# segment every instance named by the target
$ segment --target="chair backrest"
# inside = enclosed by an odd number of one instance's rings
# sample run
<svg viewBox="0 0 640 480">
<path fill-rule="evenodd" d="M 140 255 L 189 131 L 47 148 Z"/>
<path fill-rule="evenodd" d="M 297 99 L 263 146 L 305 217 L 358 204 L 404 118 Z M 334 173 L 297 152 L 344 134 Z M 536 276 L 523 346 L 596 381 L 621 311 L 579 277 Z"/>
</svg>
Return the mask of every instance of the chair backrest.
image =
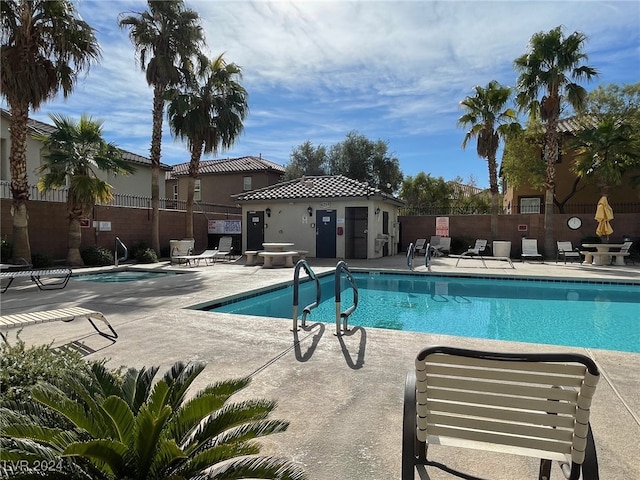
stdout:
<svg viewBox="0 0 640 480">
<path fill-rule="evenodd" d="M 449 250 L 451 245 L 451 237 L 440 237 L 439 244 L 439 245 L 441 248 L 441 250 Z"/>
<path fill-rule="evenodd" d="M 228 236 L 225 236 L 220 238 L 217 251 L 222 252 L 230 252 L 232 249 L 232 237 Z"/>
<path fill-rule="evenodd" d="M 528 254 L 531 255 L 538 255 L 537 239 L 531 239 L 523 238 L 522 241 L 522 253 L 526 255 Z"/>
<path fill-rule="evenodd" d="M 421 239 L 417 239 L 415 243 L 415 249 L 417 250 L 421 250 L 425 248 L 426 240 L 425 238 L 419 238 Z"/>
<path fill-rule="evenodd" d="M 557 241 L 557 248 L 559 252 L 571 252 L 573 251 L 573 247 L 571 242 L 569 241 Z M 536 247 L 537 249 L 537 244 Z"/>
<path fill-rule="evenodd" d="M 441 237 L 436 235 L 437 236 L 431 236 L 429 242 L 431 246 L 436 246 L 441 244 L 442 239 Z"/>
<path fill-rule="evenodd" d="M 473 251 L 479 252 L 485 249 L 487 245 L 487 240 L 485 239 L 477 239 L 474 246 Z"/>
<path fill-rule="evenodd" d="M 597 365 L 587 356 L 571 353 L 543 354 L 494 353 L 446 347 L 430 347 L 421 351 L 415 360 L 416 376 L 417 440 L 421 442 L 504 452 L 553 460 L 570 461 L 580 465 L 584 462 L 589 426 L 590 405 L 599 377 Z"/>
<path fill-rule="evenodd" d="M 620 251 L 622 253 L 629 253 L 629 251 L 633 243 L 634 242 L 628 241 L 626 242 L 624 242 L 622 247 Z"/>
</svg>

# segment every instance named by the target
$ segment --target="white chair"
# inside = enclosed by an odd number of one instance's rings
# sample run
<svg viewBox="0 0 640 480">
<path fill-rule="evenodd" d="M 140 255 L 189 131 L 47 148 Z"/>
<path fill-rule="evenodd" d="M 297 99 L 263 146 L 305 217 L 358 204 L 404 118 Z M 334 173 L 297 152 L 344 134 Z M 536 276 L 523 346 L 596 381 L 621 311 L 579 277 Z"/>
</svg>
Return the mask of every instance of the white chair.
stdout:
<svg viewBox="0 0 640 480">
<path fill-rule="evenodd" d="M 444 256 L 450 253 L 451 237 L 439 237 L 439 243 L 435 245 L 432 245 L 435 256 Z"/>
<path fill-rule="evenodd" d="M 526 259 L 538 260 L 543 261 L 543 257 L 538 251 L 537 243 L 537 239 L 522 238 L 522 251 L 521 258 L 523 261 Z"/>
<path fill-rule="evenodd" d="M 477 478 L 427 458 L 429 446 L 458 447 L 531 457 L 540 459 L 539 479 L 550 479 L 551 462 L 557 459 L 567 478 L 578 480 L 581 473 L 584 480 L 598 478 L 597 456 L 589 422 L 591 402 L 599 379 L 598 367 L 588 356 L 570 353 L 504 353 L 469 350 L 443 346 L 426 348 L 416 356 L 415 369 L 408 373 L 405 385 L 403 420 L 402 480 L 415 479 L 415 466 L 434 466 L 461 478 Z M 508 457 L 505 457 L 504 468 L 508 468 Z"/>
<path fill-rule="evenodd" d="M 474 247 L 471 247 L 460 255 L 456 263 L 456 268 L 461 258 L 468 257 L 478 256 L 482 262 L 483 265 L 486 269 L 486 264 L 482 255 L 482 252 L 486 249 L 487 243 L 487 239 L 476 239 Z"/>
<path fill-rule="evenodd" d="M 414 252 L 416 253 L 425 252 L 426 255 L 426 247 L 427 243 L 425 238 L 419 238 L 421 239 L 417 239 L 414 245 Z"/>
<path fill-rule="evenodd" d="M 559 259 L 563 259 L 566 265 L 567 259 L 574 262 L 574 260 L 581 261 L 581 256 L 578 249 L 573 247 L 572 243 L 569 241 L 557 241 L 557 249 L 556 264 Z"/>
<path fill-rule="evenodd" d="M 230 260 L 233 252 L 232 237 L 228 236 L 225 236 L 220 238 L 218 246 L 215 252 L 214 258 L 222 257 L 226 257 L 229 261 Z"/>
</svg>

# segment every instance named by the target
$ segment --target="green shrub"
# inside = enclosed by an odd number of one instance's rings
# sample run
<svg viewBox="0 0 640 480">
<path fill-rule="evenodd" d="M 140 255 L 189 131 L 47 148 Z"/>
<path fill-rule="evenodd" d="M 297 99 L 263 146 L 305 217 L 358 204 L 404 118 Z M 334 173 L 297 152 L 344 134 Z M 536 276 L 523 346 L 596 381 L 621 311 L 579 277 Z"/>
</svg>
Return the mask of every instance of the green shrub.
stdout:
<svg viewBox="0 0 640 480">
<path fill-rule="evenodd" d="M 19 339 L 19 331 L 16 335 L 16 341 L 14 345 L 3 341 L 0 350 L 0 405 L 10 402 L 26 403 L 31 401 L 31 388 L 40 381 L 44 381 L 55 384 L 70 371 L 78 372 L 84 370 L 86 363 L 78 352 L 52 350 L 49 345 L 25 348 L 25 342 Z"/>
<path fill-rule="evenodd" d="M 91 246 L 81 252 L 82 258 L 86 266 L 100 266 L 111 265 L 115 263 L 114 257 L 113 253 L 109 250 L 103 247 L 95 246 Z"/>
<path fill-rule="evenodd" d="M 7 239 L 5 235 L 0 238 L 0 261 L 3 263 L 8 263 L 12 256 L 12 245 Z"/>
<path fill-rule="evenodd" d="M 155 251 L 149 247 L 145 249 L 141 249 L 137 250 L 135 256 L 135 260 L 139 263 L 154 263 L 158 262 L 158 258 Z"/>
<path fill-rule="evenodd" d="M 43 254 L 32 254 L 32 264 L 34 268 L 45 268 L 52 267 L 54 264 L 53 256 L 50 254 Z"/>
</svg>

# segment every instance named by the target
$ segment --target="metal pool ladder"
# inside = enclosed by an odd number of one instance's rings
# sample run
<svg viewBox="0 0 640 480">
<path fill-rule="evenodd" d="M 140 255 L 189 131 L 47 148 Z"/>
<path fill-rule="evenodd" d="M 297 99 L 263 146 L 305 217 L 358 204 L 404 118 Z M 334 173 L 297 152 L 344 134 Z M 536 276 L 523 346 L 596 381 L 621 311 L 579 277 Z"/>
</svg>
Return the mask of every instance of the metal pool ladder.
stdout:
<svg viewBox="0 0 640 480">
<path fill-rule="evenodd" d="M 117 267 L 119 263 L 119 261 L 126 261 L 128 258 L 128 250 L 124 243 L 122 242 L 118 236 L 116 236 L 115 239 L 114 255 L 115 259 L 115 266 Z M 118 258 L 118 247 L 121 246 L 124 251 L 123 257 Z"/>
<path fill-rule="evenodd" d="M 321 300 L 321 288 L 319 280 L 309 265 L 306 260 L 300 259 L 295 266 L 294 274 L 293 293 L 293 331 L 298 331 L 298 316 L 299 294 L 299 278 L 300 270 L 304 269 L 309 277 L 310 278 L 315 281 L 316 287 L 316 301 L 304 307 L 301 320 L 302 327 L 306 327 L 306 318 L 312 309 L 317 307 Z"/>
<path fill-rule="evenodd" d="M 339 261 L 336 266 L 334 283 L 335 287 L 335 301 L 336 323 L 336 336 L 341 336 L 341 319 L 343 324 L 342 329 L 343 333 L 348 331 L 348 316 L 356 310 L 358 303 L 358 290 L 357 285 L 345 261 Z M 343 312 L 341 312 L 341 287 L 342 273 L 344 273 L 346 280 L 348 280 L 353 290 L 353 304 Z"/>
</svg>

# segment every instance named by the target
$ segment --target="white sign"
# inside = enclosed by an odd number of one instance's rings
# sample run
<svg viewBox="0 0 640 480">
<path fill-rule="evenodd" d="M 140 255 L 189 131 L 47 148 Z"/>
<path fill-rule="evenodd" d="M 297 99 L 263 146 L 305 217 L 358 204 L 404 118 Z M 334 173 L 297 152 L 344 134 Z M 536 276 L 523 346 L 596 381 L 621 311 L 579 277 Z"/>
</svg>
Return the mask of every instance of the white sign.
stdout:
<svg viewBox="0 0 640 480">
<path fill-rule="evenodd" d="M 208 234 L 241 234 L 242 231 L 241 226 L 241 220 L 209 220 L 208 225 Z"/>
<path fill-rule="evenodd" d="M 109 221 L 99 221 L 98 224 L 98 230 L 103 232 L 110 231 L 111 231 L 111 222 Z"/>
<path fill-rule="evenodd" d="M 439 236 L 444 237 L 448 237 L 450 236 L 449 231 L 449 217 L 436 217 L 436 235 Z"/>
</svg>

